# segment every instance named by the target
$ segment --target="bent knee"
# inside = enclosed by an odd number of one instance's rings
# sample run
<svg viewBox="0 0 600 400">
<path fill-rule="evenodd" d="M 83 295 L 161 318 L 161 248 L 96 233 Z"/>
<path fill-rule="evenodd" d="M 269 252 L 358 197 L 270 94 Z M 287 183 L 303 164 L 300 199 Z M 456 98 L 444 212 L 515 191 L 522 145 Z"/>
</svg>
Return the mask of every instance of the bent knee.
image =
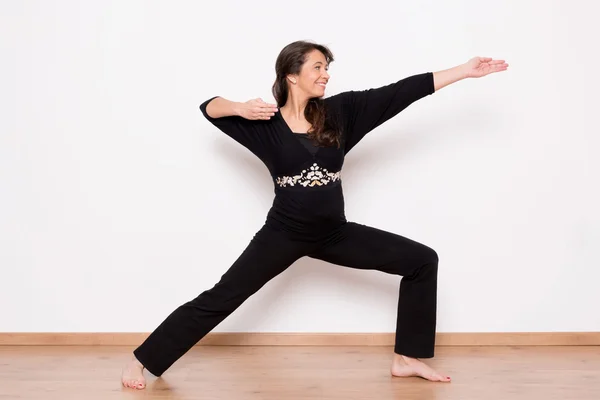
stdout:
<svg viewBox="0 0 600 400">
<path fill-rule="evenodd" d="M 431 248 L 427 247 L 426 248 L 423 258 L 425 264 L 438 264 L 439 262 L 439 257 L 437 252 Z"/>
<path fill-rule="evenodd" d="M 426 260 L 428 260 L 430 264 L 437 264 L 440 262 L 440 258 L 435 250 L 431 249 L 430 250 Z"/>
<path fill-rule="evenodd" d="M 418 276 L 437 276 L 439 259 L 437 252 L 430 248 L 425 246 L 423 253 L 419 255 L 418 261 L 414 263 L 414 270 L 411 271 L 410 275 L 407 276 L 407 278 L 414 278 Z"/>
</svg>

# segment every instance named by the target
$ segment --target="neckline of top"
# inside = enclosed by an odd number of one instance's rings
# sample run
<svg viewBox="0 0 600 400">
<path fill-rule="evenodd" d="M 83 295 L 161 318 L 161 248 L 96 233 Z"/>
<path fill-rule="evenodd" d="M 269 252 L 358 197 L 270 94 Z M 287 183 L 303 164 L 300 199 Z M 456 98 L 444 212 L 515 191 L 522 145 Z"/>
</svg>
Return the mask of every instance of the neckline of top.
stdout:
<svg viewBox="0 0 600 400">
<path fill-rule="evenodd" d="M 309 151 L 301 142 L 303 139 L 308 137 L 308 133 L 303 133 L 293 132 L 279 111 L 277 118 L 279 118 L 284 129 L 298 145 L 302 146 L 303 150 L 307 152 L 312 158 L 315 158 L 322 148 L 319 145 L 314 154 Z"/>
<path fill-rule="evenodd" d="M 281 119 L 288 131 L 294 134 L 304 135 L 308 135 L 308 132 L 296 132 L 292 131 L 292 130 L 283 117 L 280 111 L 278 111 L 279 117 Z"/>
</svg>

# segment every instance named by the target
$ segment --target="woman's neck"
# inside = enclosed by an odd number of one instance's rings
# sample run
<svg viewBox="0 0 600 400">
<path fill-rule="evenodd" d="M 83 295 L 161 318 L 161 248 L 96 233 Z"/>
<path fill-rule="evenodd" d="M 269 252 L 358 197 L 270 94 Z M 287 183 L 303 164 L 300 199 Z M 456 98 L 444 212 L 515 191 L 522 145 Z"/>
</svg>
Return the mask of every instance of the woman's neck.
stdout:
<svg viewBox="0 0 600 400">
<path fill-rule="evenodd" d="M 284 106 L 280 108 L 280 112 L 282 111 L 288 120 L 302 121 L 306 121 L 304 114 L 305 109 L 308 103 L 309 99 L 304 96 L 301 96 L 297 94 L 290 93 L 286 102 Z"/>
</svg>

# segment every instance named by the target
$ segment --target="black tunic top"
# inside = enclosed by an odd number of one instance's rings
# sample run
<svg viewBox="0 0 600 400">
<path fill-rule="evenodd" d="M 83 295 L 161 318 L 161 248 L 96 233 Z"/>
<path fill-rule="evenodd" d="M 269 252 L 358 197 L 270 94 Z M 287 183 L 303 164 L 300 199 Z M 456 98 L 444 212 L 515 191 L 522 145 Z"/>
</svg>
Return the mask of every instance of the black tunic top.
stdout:
<svg viewBox="0 0 600 400">
<path fill-rule="evenodd" d="M 397 114 L 415 101 L 434 93 L 433 72 L 428 72 L 405 78 L 397 82 L 378 88 L 359 91 L 347 91 L 324 99 L 326 115 L 342 132 L 340 148 L 315 146 L 305 134 L 293 133 L 279 112 L 268 120 L 248 120 L 238 116 L 211 118 L 206 111 L 207 103 L 219 96 L 214 96 L 200 105 L 200 109 L 205 117 L 218 128 L 257 156 L 267 167 L 273 179 L 275 190 L 275 197 L 265 223 L 272 227 L 299 237 L 314 237 L 332 230 L 346 222 L 340 172 L 346 155 L 366 134 Z"/>
</svg>

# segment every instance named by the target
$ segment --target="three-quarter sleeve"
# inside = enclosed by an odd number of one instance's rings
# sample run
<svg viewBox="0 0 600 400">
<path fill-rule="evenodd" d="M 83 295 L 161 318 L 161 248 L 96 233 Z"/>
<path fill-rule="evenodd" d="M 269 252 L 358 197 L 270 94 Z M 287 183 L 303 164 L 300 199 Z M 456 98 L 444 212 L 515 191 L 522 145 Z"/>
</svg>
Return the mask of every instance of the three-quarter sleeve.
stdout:
<svg viewBox="0 0 600 400">
<path fill-rule="evenodd" d="M 206 110 L 207 106 L 211 101 L 220 96 L 214 96 L 203 102 L 199 107 L 205 118 L 220 130 L 259 157 L 262 157 L 264 152 L 262 151 L 264 147 L 262 142 L 264 139 L 259 131 L 257 121 L 249 120 L 239 116 L 230 116 L 215 118 L 209 116 Z"/>
<path fill-rule="evenodd" d="M 369 132 L 394 116 L 416 101 L 435 92 L 433 73 L 429 72 L 407 77 L 396 82 L 382 87 L 359 91 L 348 91 L 336 95 L 334 101 L 339 103 L 344 121 L 344 129 L 343 134 L 345 154 L 349 151 Z"/>
</svg>

